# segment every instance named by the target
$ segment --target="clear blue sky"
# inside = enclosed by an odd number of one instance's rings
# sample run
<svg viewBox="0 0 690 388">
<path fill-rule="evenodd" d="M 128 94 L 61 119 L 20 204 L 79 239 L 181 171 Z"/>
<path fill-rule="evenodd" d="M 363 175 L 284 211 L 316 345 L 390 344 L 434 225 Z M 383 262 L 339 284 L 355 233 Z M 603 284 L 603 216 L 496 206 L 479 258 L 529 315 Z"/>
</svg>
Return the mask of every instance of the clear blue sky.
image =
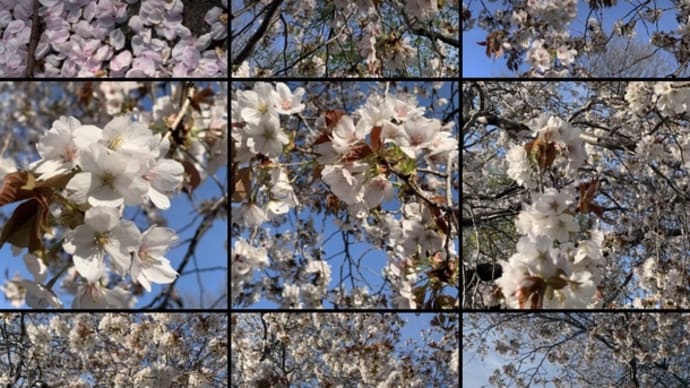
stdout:
<svg viewBox="0 0 690 388">
<path fill-rule="evenodd" d="M 365 279 L 371 286 L 366 288 L 372 293 L 377 291 L 383 283 L 382 271 L 388 259 L 385 252 L 374 248 L 371 244 L 364 242 L 350 243 L 350 253 L 355 262 L 362 256 L 362 273 Z M 339 227 L 333 223 L 332 216 L 327 217 L 321 228 L 323 215 L 318 215 L 308 210 L 304 210 L 299 214 L 302 219 L 314 218 L 314 224 L 321 234 L 324 241 L 333 235 L 322 248 L 325 253 L 324 257 L 328 258 L 344 251 L 344 246 Z M 348 266 L 345 260 L 345 254 L 341 253 L 328 261 L 331 266 L 331 281 L 328 289 L 334 289 L 340 280 L 340 271 L 342 266 L 344 275 L 348 273 Z M 250 308 L 276 308 L 280 306 L 276 303 L 264 298 Z M 396 210 L 400 208 L 400 204 L 394 197 L 393 201 L 383 203 L 382 208 L 386 210 Z M 451 86 L 447 81 L 438 93 L 443 97 L 450 98 Z M 377 83 L 357 82 L 360 89 L 366 93 Z M 366 101 L 359 101 L 347 107 L 350 115 Z M 431 103 L 429 98 L 419 98 L 419 106 L 428 107 Z M 284 224 L 274 230 L 278 232 L 282 232 L 290 229 L 292 225 Z M 288 82 L 289 87 L 294 91 L 301 83 Z M 402 90 L 402 83 L 412 88 L 412 83 L 398 82 L 398 90 Z M 345 287 L 349 295 L 351 289 L 350 282 L 346 281 Z M 455 204 L 459 202 L 459 193 L 453 193 Z M 427 110 L 427 117 L 439 117 L 438 116 Z M 294 219 L 294 211 L 290 211 L 290 218 L 296 223 Z M 255 279 L 263 276 L 263 272 L 255 274 Z M 456 241 L 456 249 L 459 253 L 459 241 Z M 267 222 L 262 227 L 272 227 Z M 333 308 L 328 303 L 325 308 Z M 350 236 L 350 241 L 354 241 L 354 237 Z M 361 281 L 355 284 L 362 286 Z M 454 88 L 457 92 L 457 82 Z M 231 240 L 231 246 L 235 241 Z"/>
<path fill-rule="evenodd" d="M 197 246 L 196 258 L 191 260 L 177 282 L 176 288 L 185 302 L 185 308 L 200 307 L 200 298 L 204 299 L 203 306 L 207 307 L 220 296 L 227 293 L 227 279 L 228 253 L 225 247 L 227 239 L 227 219 L 217 219 L 202 238 Z M 209 177 L 195 191 L 193 204 L 185 193 L 180 193 L 171 199 L 171 208 L 160 213 L 169 221 L 169 227 L 178 230 L 194 220 L 193 224 L 178 235 L 178 244 L 185 242 L 193 236 L 203 217 L 194 218 L 198 213 L 194 210 L 202 201 L 221 197 L 227 190 L 228 179 L 226 167 L 221 167 L 214 176 L 225 186 L 221 188 Z M 26 250 L 16 257 L 12 257 L 10 247 L 8 243 L 0 251 L 2 278 L 12 278 L 17 272 L 25 279 L 34 279 L 26 269 L 22 258 Z M 189 244 L 185 243 L 170 250 L 167 256 L 173 268 L 177 268 L 185 254 Z M 136 307 L 144 305 L 161 292 L 164 286 L 152 283 L 152 292 L 140 297 Z M 0 308 L 13 308 L 4 297 L 0 296 Z M 137 207 L 127 207 L 125 215 L 130 218 L 136 213 Z M 0 209 L 4 213 L 9 215 L 16 205 L 12 204 Z M 191 270 L 214 268 L 214 270 L 199 273 L 200 281 Z M 73 298 L 67 294 L 63 300 L 65 307 L 69 308 Z M 147 98 L 142 101 L 143 109 L 150 110 L 151 100 Z M 136 221 L 142 231 L 146 225 L 142 221 L 142 217 L 140 213 Z M 60 280 L 53 289 L 61 297 Z M 227 302 L 225 301 L 214 308 L 223 309 L 227 308 Z M 56 97 L 60 98 L 59 87 L 55 88 Z M 196 83 L 203 86 L 207 83 Z"/>
<path fill-rule="evenodd" d="M 480 28 L 475 24 L 474 28 L 468 31 L 463 31 L 462 37 L 463 51 L 463 77 L 513 77 L 528 70 L 530 66 L 523 64 L 519 69 L 518 73 L 511 72 L 506 66 L 505 56 L 501 56 L 495 60 L 486 56 L 486 47 L 476 44 L 486 40 L 487 31 Z M 612 31 L 613 22 L 623 17 L 625 22 L 629 20 L 631 16 L 626 16 L 633 6 L 627 1 L 619 1 L 616 6 L 602 10 L 604 16 L 602 28 L 607 35 Z M 578 1 L 578 13 L 576 17 L 569 25 L 570 35 L 582 36 L 590 11 L 586 1 Z M 677 29 L 678 23 L 675 19 L 675 12 L 671 11 L 663 13 L 658 23 L 659 30 L 673 31 Z M 645 29 L 644 23 L 638 22 L 636 26 L 636 40 L 648 43 L 652 32 L 656 31 L 655 26 L 648 24 Z M 493 11 L 504 8 L 501 2 L 495 2 L 483 1 L 489 10 Z M 479 1 L 471 1 L 473 17 L 477 15 L 481 6 Z M 663 9 L 671 5 L 661 1 L 658 6 Z"/>
</svg>

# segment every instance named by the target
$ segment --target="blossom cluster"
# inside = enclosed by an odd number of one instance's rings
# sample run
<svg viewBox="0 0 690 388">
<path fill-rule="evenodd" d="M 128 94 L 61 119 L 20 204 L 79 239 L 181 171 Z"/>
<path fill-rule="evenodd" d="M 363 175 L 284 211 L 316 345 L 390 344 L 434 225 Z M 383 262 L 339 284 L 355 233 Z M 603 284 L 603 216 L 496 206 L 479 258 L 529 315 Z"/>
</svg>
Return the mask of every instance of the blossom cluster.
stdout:
<svg viewBox="0 0 690 388">
<path fill-rule="evenodd" d="M 23 317 L 13 314 L 7 314 L 2 318 L 3 332 L 0 336 L 5 345 L 18 357 L 1 361 L 0 382 L 11 385 L 17 376 L 37 387 L 40 381 L 51 386 L 88 387 L 105 382 L 114 387 L 171 387 L 180 386 L 206 388 L 225 385 L 227 377 L 227 315 L 221 314 L 93 314 L 63 314 L 52 316 L 28 314 Z"/>
<path fill-rule="evenodd" d="M 416 94 L 381 89 L 381 93 L 371 93 L 364 103 L 348 112 L 319 108 L 319 115 L 314 114 L 312 100 L 307 109 L 301 101 L 305 91 L 301 87 L 291 91 L 287 84 L 259 82 L 237 92 L 232 101 L 234 194 L 232 222 L 249 233 L 234 236 L 232 255 L 232 288 L 236 303 L 253 303 L 265 293 L 274 294 L 275 300 L 286 308 L 323 306 L 325 300 L 338 304 L 361 307 L 385 304 L 421 308 L 420 292 L 413 289 L 423 282 L 424 267 L 441 267 L 446 263 L 450 263 L 440 283 L 452 289 L 457 251 L 452 235 L 458 230 L 445 203 L 455 195 L 453 175 L 459 162 L 458 142 L 452 132 L 455 122 L 442 123 L 440 119 L 428 117 L 426 108 L 418 104 Z M 339 228 L 386 250 L 389 260 L 383 271 L 387 286 L 393 291 L 392 298 L 386 300 L 354 286 L 352 290 L 332 290 L 332 264 L 322 259 L 323 239 L 313 221 L 300 216 L 301 209 L 313 200 L 317 211 L 325 211 Z M 291 220 L 295 208 L 297 232 L 278 229 L 282 220 Z M 283 276 L 263 276 L 261 281 L 252 281 L 258 271 L 279 271 Z M 402 203 L 396 211 L 383 210 L 394 204 L 396 194 Z M 423 168 L 439 174 L 418 173 L 417 168 Z M 449 102 L 439 97 L 438 106 L 444 106 Z M 396 187 L 408 187 L 407 192 L 400 190 L 396 193 Z M 341 218 L 345 211 L 350 215 L 348 220 Z M 316 189 L 317 198 L 309 192 Z"/>
<path fill-rule="evenodd" d="M 4 178 L 2 190 L 2 204 L 24 201 L 15 207 L 2 207 L 11 216 L 3 228 L 0 241 L 11 244 L 12 254 L 24 257 L 21 270 L 8 277 L 0 289 L 12 306 L 59 307 L 63 305 L 109 307 L 133 306 L 141 296 L 177 278 L 177 272 L 171 268 L 166 249 L 177 244 L 175 232 L 167 227 L 173 195 L 183 189 L 195 203 L 199 198 L 197 189 L 208 176 L 221 183 L 213 171 L 225 164 L 227 149 L 227 110 L 226 83 L 217 83 L 200 91 L 194 83 L 87 82 L 72 84 L 29 83 L 21 85 L 3 85 L 14 104 L 14 112 L 3 116 L 13 130 L 2 136 L 2 148 L 7 156 L 0 160 L 0 179 Z M 223 195 L 217 200 L 209 200 L 205 192 L 198 208 L 204 220 L 223 215 Z M 79 111 L 79 119 L 63 115 L 77 115 L 71 111 L 76 107 Z M 31 235 L 29 243 L 21 237 Z"/>
<path fill-rule="evenodd" d="M 260 82 L 255 84 L 253 90 L 238 91 L 236 100 L 231 101 L 233 113 L 232 117 L 238 117 L 242 120 L 232 123 L 239 128 L 232 133 L 238 162 L 244 163 L 259 155 L 269 159 L 275 160 L 283 153 L 283 149 L 290 141 L 287 135 L 281 127 L 279 115 L 290 115 L 300 113 L 304 108 L 304 104 L 300 103 L 304 90 L 300 87 L 293 94 L 285 83 L 278 83 L 274 88 L 270 83 Z M 269 163 L 270 186 L 269 199 L 263 207 L 256 206 L 256 201 L 247 201 L 237 212 L 233 213 L 233 220 L 237 220 L 248 227 L 258 226 L 267 221 L 288 212 L 292 208 L 298 205 L 291 183 L 284 169 L 277 166 L 272 168 Z"/>
<path fill-rule="evenodd" d="M 233 119 L 233 127 L 237 128 L 232 134 L 236 160 L 241 163 L 248 163 L 259 157 L 277 161 L 283 150 L 290 140 L 281 126 L 280 115 L 293 115 L 304 111 L 304 104 L 300 103 L 305 89 L 299 88 L 293 93 L 285 83 L 277 83 L 275 87 L 269 83 L 257 82 L 252 90 L 238 91 L 236 99 L 231 100 L 232 115 Z M 243 201 L 242 206 L 232 213 L 233 222 L 250 227 L 257 227 L 266 222 L 280 217 L 299 204 L 290 180 L 285 169 L 277 164 L 269 163 L 262 166 L 265 172 L 265 186 L 270 189 L 260 195 L 247 194 Z M 237 291 L 253 276 L 253 272 L 268 265 L 266 248 L 255 248 L 243 239 L 238 239 L 233 247 L 232 284 L 233 290 Z M 248 177 L 252 173 L 251 166 L 244 169 L 243 174 Z"/>
<path fill-rule="evenodd" d="M 507 172 L 508 176 L 526 188 L 533 188 L 537 187 L 536 174 L 543 174 L 545 168 L 551 167 L 551 163 L 555 163 L 555 167 L 562 166 L 565 170 L 566 176 L 573 176 L 579 167 L 583 165 L 587 156 L 585 145 L 581 137 L 581 130 L 556 116 L 541 116 L 529 122 L 529 127 L 534 128 L 534 134 L 538 137 L 535 141 L 527 145 L 515 145 L 506 153 L 506 160 L 508 165 Z M 552 160 L 550 156 L 557 154 L 565 157 Z"/>
<path fill-rule="evenodd" d="M 318 144 L 315 148 L 320 155 L 319 162 L 325 165 L 321 173 L 322 179 L 339 199 L 355 210 L 366 211 L 381 204 L 384 199 L 389 200 L 393 194 L 393 186 L 385 173 L 377 171 L 372 172 L 368 163 L 352 155 L 352 149 L 362 144 L 375 128 L 380 129 L 379 140 L 383 145 L 390 144 L 397 146 L 405 156 L 414 161 L 421 157 L 432 163 L 447 163 L 449 156 L 452 161 L 457 157 L 457 141 L 448 129 L 453 123 L 449 123 L 448 127 L 442 127 L 440 120 L 424 117 L 424 108 L 418 106 L 415 97 L 387 95 L 383 97 L 374 94 L 356 112 L 360 119 L 356 123 L 351 116 L 344 114 L 336 123 L 331 136 L 328 140 Z"/>
<path fill-rule="evenodd" d="M 495 281 L 501 289 L 507 305 L 513 308 L 580 308 L 597 305 L 596 291 L 602 275 L 601 270 L 603 233 L 596 229 L 589 231 L 590 238 L 578 241 L 577 236 L 582 229 L 576 222 L 571 208 L 574 203 L 574 196 L 567 190 L 560 191 L 548 187 L 544 193 L 535 195 L 532 205 L 526 205 L 519 215 L 515 222 L 518 232 L 523 235 L 517 243 L 517 252 L 506 261 L 502 262 L 503 276 Z"/>
<path fill-rule="evenodd" d="M 326 385 L 338 378 L 362 385 L 381 388 L 391 386 L 457 386 L 459 376 L 453 363 L 458 361 L 458 315 L 441 314 L 431 319 L 447 323 L 422 329 L 415 338 L 403 341 L 401 329 L 405 323 L 398 314 L 344 313 L 323 314 L 315 313 L 293 314 L 279 313 L 255 314 L 239 314 L 231 326 L 231 379 L 241 385 L 278 385 L 280 381 L 287 385 L 297 382 L 312 382 L 319 385 Z M 440 368 L 434 373 L 423 373 L 424 368 L 434 368 L 438 365 L 447 365 L 449 368 Z M 284 361 L 286 368 L 276 367 Z M 288 374 L 284 370 L 294 370 Z M 402 342 L 406 346 L 398 347 Z"/>
<path fill-rule="evenodd" d="M 227 53 L 223 48 L 227 33 L 227 0 L 221 0 L 222 7 L 214 6 L 205 13 L 203 20 L 196 21 L 206 32 L 197 36 L 183 22 L 184 3 L 180 0 L 141 0 L 138 5 L 138 14 L 133 13 L 133 7 L 137 0 L 64 1 L 60 0 L 40 0 L 39 21 L 45 27 L 36 39 L 35 52 L 29 53 L 32 27 L 33 0 L 24 0 L 15 2 L 4 1 L 0 3 L 0 28 L 2 32 L 2 53 L 0 63 L 0 74 L 11 77 L 24 76 L 28 63 L 42 63 L 41 69 L 30 69 L 31 73 L 38 76 L 87 77 L 102 76 L 123 77 L 150 77 L 173 76 L 213 77 L 227 75 Z M 30 54 L 35 57 L 29 62 L 27 58 Z"/>
<path fill-rule="evenodd" d="M 51 207 L 52 215 L 73 228 L 65 234 L 62 246 L 65 252 L 71 255 L 76 272 L 86 281 L 78 287 L 72 306 L 77 308 L 92 307 L 128 307 L 133 300 L 123 288 L 106 289 L 103 280 L 110 270 L 123 277 L 129 274 L 134 281 L 150 292 L 152 283 L 171 283 L 178 275 L 164 255 L 176 238 L 175 232 L 168 228 L 153 226 L 142 232 L 134 222 L 122 218 L 125 205 L 141 205 L 150 201 L 161 210 L 170 207 L 169 197 L 183 181 L 184 169 L 179 162 L 165 157 L 170 142 L 159 134 L 154 135 L 146 124 L 132 120 L 131 116 L 123 115 L 116 117 L 102 129 L 93 125 L 83 125 L 74 117 L 61 117 L 39 140 L 36 146 L 40 159 L 29 165 L 30 172 L 36 175 L 39 183 L 58 177 L 70 178 L 64 189 L 63 206 Z M 26 294 L 26 302 L 33 307 L 60 307 L 61 303 L 50 289 L 41 284 L 47 277 L 46 259 L 40 251 L 26 253 L 24 260 L 34 280 L 22 279 L 13 287 L 5 287 L 6 296 L 14 299 L 23 296 L 22 289 Z M 105 265 L 108 256 L 110 266 Z"/>
</svg>

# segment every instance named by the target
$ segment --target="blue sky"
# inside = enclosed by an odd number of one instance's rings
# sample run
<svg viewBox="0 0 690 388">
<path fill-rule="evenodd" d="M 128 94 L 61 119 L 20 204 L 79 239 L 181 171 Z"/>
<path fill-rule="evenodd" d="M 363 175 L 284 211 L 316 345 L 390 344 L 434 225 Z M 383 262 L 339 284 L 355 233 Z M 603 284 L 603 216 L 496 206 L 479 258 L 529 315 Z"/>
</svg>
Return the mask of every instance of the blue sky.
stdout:
<svg viewBox="0 0 690 388">
<path fill-rule="evenodd" d="M 227 236 L 227 219 L 217 219 L 202 238 L 197 246 L 196 257 L 192 259 L 176 284 L 176 288 L 185 302 L 185 308 L 200 307 L 200 298 L 204 299 L 203 306 L 208 307 L 218 297 L 227 292 L 227 263 L 228 254 L 225 247 Z M 170 260 L 173 268 L 177 268 L 185 254 L 188 244 L 184 242 L 192 237 L 201 222 L 201 217 L 193 219 L 197 215 L 195 209 L 202 201 L 221 197 L 227 190 L 227 167 L 222 167 L 214 174 L 225 187 L 220 187 L 209 178 L 195 190 L 192 203 L 186 194 L 180 193 L 171 199 L 171 208 L 160 213 L 169 221 L 169 227 L 178 230 L 193 221 L 191 226 L 178 235 L 178 242 L 182 244 L 170 250 L 167 256 Z M 34 279 L 26 269 L 22 258 L 26 250 L 16 257 L 12 257 L 9 243 L 0 250 L 0 272 L 3 279 L 13 277 L 15 273 L 21 274 L 23 278 Z M 162 285 L 152 284 L 152 292 L 141 297 L 137 306 L 143 306 L 163 289 Z M 127 207 L 125 215 L 131 218 L 136 212 L 137 207 Z M 12 306 L 0 295 L 0 308 L 12 308 Z M 148 98 L 142 101 L 143 110 L 150 110 L 151 103 Z M 1 211 L 9 215 L 15 204 L 4 206 Z M 186 272 L 196 269 L 210 269 L 214 269 L 199 273 L 200 280 L 196 274 Z M 73 297 L 67 295 L 62 301 L 68 309 Z M 141 220 L 140 214 L 136 221 L 143 232 L 145 225 Z M 53 289 L 61 296 L 60 280 Z M 214 308 L 225 309 L 228 303 L 224 302 Z M 61 95 L 57 86 L 54 91 L 57 98 Z"/>
<path fill-rule="evenodd" d="M 463 77 L 513 77 L 528 70 L 530 66 L 522 64 L 517 74 L 508 70 L 504 56 L 494 59 L 487 57 L 485 51 L 487 47 L 476 44 L 486 40 L 487 31 L 476 26 L 472 30 L 462 32 L 463 56 Z M 632 7 L 628 1 L 619 1 L 615 7 L 607 8 L 603 10 L 604 17 L 602 26 L 605 33 L 610 34 L 614 21 L 626 16 Z M 569 27 L 571 34 L 582 35 L 589 13 L 589 8 L 586 1 L 578 1 L 578 13 L 575 19 L 571 21 Z M 676 32 L 678 23 L 675 19 L 675 13 L 672 11 L 663 13 L 658 23 L 659 30 Z M 646 27 L 641 21 L 636 24 L 636 40 L 648 43 L 652 32 L 656 28 L 648 23 Z M 504 9 L 501 2 L 491 2 L 483 1 L 489 10 Z M 479 1 L 471 1 L 471 9 L 473 16 L 477 15 L 481 6 Z M 660 2 L 658 7 L 663 9 L 669 5 Z M 631 18 L 627 16 L 623 21 L 627 21 Z"/>
<path fill-rule="evenodd" d="M 461 361 L 462 365 L 462 387 L 470 388 L 491 387 L 489 383 L 489 378 L 495 369 L 499 369 L 508 364 L 508 360 L 497 354 L 494 349 L 493 344 L 497 337 L 497 330 L 488 330 L 484 340 L 488 347 L 487 353 L 483 358 L 478 355 L 463 345 Z M 553 376 L 554 368 L 546 359 L 541 366 L 542 372 L 546 372 L 547 376 L 541 376 L 544 377 Z M 503 341 L 509 341 L 511 335 L 520 336 L 520 332 L 504 331 L 501 336 Z M 525 370 L 537 366 L 538 362 L 531 363 L 526 360 L 521 369 Z M 463 326 L 463 335 L 465 335 L 467 329 Z M 547 387 L 553 387 L 553 385 L 547 385 Z M 480 313 L 471 313 L 474 314 L 482 314 Z"/>
<path fill-rule="evenodd" d="M 365 280 L 370 283 L 370 293 L 379 289 L 383 283 L 382 270 L 388 260 L 386 253 L 365 242 L 350 243 L 350 255 L 356 261 L 363 256 L 362 263 L 362 273 Z M 344 246 L 340 229 L 333 221 L 333 217 L 328 216 L 322 224 L 323 214 L 318 215 L 310 210 L 303 210 L 300 214 L 301 219 L 314 218 L 314 225 L 323 237 L 323 241 L 332 236 L 323 247 L 324 257 L 328 258 L 344 250 Z M 342 266 L 345 275 L 348 270 L 344 254 L 339 254 L 328 261 L 332 271 L 329 289 L 336 288 L 340 278 L 339 272 Z M 274 302 L 263 298 L 250 308 L 276 308 L 280 306 Z M 400 204 L 397 199 L 382 204 L 382 208 L 386 210 L 399 210 Z M 440 95 L 449 99 L 451 91 L 451 84 L 446 82 L 440 90 Z M 358 82 L 358 86 L 366 93 L 375 83 Z M 418 99 L 420 106 L 428 107 L 432 101 L 427 97 Z M 358 101 L 348 108 L 348 112 L 352 113 L 355 109 L 360 107 L 365 101 Z M 285 224 L 274 230 L 279 233 L 292 228 L 291 224 Z M 299 83 L 287 82 L 293 92 Z M 294 211 L 290 211 L 290 219 L 296 224 Z M 345 283 L 345 290 L 352 290 L 349 281 Z M 458 202 L 459 194 L 454 192 L 454 203 Z M 403 82 L 398 82 L 398 90 L 402 89 Z M 459 251 L 459 242 L 456 240 L 456 250 Z M 437 117 L 432 114 L 428 111 L 427 116 Z M 269 227 L 269 224 L 265 224 L 261 227 Z M 354 241 L 354 237 L 350 236 L 350 241 Z M 327 303 L 327 309 L 333 306 Z M 259 274 L 255 274 L 255 278 L 258 278 Z M 294 189 L 299 191 L 299 186 Z M 457 83 L 454 89 L 457 90 Z M 361 282 L 355 283 L 361 285 Z"/>
</svg>

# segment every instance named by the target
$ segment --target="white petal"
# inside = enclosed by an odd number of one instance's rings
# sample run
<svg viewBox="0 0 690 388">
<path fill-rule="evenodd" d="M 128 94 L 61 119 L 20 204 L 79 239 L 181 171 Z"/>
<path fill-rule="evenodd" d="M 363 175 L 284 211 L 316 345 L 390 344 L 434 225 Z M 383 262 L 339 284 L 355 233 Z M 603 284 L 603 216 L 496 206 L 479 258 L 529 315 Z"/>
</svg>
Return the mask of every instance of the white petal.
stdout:
<svg viewBox="0 0 690 388">
<path fill-rule="evenodd" d="M 172 268 L 167 260 L 164 261 L 158 264 L 158 265 L 147 268 L 146 267 L 143 271 L 147 279 L 154 283 L 163 284 L 168 284 L 174 281 L 177 276 L 177 272 Z"/>
<path fill-rule="evenodd" d="M 67 189 L 71 193 L 70 197 L 77 203 L 86 203 L 87 199 L 87 195 L 91 189 L 93 184 L 93 174 L 89 172 L 82 172 L 84 173 L 79 173 L 72 177 L 66 186 L 66 191 Z"/>
<path fill-rule="evenodd" d="M 47 266 L 43 262 L 43 261 L 36 256 L 31 254 L 26 254 L 23 258 L 26 266 L 36 282 L 41 283 L 45 281 L 47 274 Z"/>
<path fill-rule="evenodd" d="M 112 230 L 119 222 L 120 217 L 118 212 L 115 208 L 99 206 L 90 209 L 86 211 L 84 219 L 86 225 L 90 226 L 95 232 L 102 233 Z M 75 231 L 78 229 L 82 226 L 78 226 Z"/>
<path fill-rule="evenodd" d="M 150 254 L 152 251 L 164 253 L 177 239 L 175 231 L 169 228 L 161 227 L 152 227 L 144 233 L 142 240 L 142 245 Z"/>
<path fill-rule="evenodd" d="M 44 286 L 38 283 L 27 280 L 22 280 L 21 284 L 27 291 L 25 303 L 30 307 L 35 308 L 45 308 L 49 307 L 56 308 L 62 308 L 62 303 L 53 292 Z"/>
<path fill-rule="evenodd" d="M 138 228 L 133 222 L 126 220 L 122 220 L 118 226 L 114 228 L 110 234 L 106 250 L 110 255 L 120 273 L 124 273 L 129 270 L 131 263 L 131 253 L 136 251 L 141 241 L 141 233 Z"/>
<path fill-rule="evenodd" d="M 168 196 L 155 189 L 153 186 L 150 186 L 147 194 L 152 203 L 159 209 L 164 210 L 168 209 L 171 204 Z"/>
<path fill-rule="evenodd" d="M 88 203 L 93 206 L 104 207 L 109 207 L 113 208 L 121 205 L 124 203 L 124 199 L 120 193 L 115 190 L 111 187 L 106 185 L 103 185 L 97 188 L 96 188 L 89 193 L 88 199 Z"/>
<path fill-rule="evenodd" d="M 156 164 L 152 170 L 153 174 L 153 178 L 151 180 L 151 184 L 161 191 L 169 191 L 173 190 L 183 182 L 184 168 L 178 161 L 167 159 L 163 159 Z"/>
<path fill-rule="evenodd" d="M 104 262 L 102 258 L 88 259 L 83 258 L 75 255 L 73 257 L 73 261 L 77 270 L 79 274 L 90 282 L 95 282 L 99 280 L 105 272 L 105 266 Z"/>
</svg>

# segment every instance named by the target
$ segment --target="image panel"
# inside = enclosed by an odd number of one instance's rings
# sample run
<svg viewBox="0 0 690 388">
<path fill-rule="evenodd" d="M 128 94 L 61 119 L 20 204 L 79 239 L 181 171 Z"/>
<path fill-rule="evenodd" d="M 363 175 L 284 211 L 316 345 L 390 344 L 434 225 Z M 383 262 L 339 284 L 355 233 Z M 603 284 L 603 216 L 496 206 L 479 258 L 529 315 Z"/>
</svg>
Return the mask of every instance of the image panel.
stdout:
<svg viewBox="0 0 690 388">
<path fill-rule="evenodd" d="M 227 355 L 227 314 L 221 313 L 2 313 L 0 320 L 0 381 L 3 385 L 16 387 L 227 387 L 228 372 Z"/>
<path fill-rule="evenodd" d="M 463 77 L 571 77 L 594 78 L 610 77 L 617 78 L 650 77 L 688 77 L 689 52 L 687 44 L 687 4 L 681 1 L 647 2 L 604 0 L 579 1 L 575 0 L 560 0 L 528 1 L 518 0 L 496 1 L 471 0 L 463 2 L 462 18 L 463 32 Z"/>
<path fill-rule="evenodd" d="M 19 1 L 3 1 L 0 5 L 0 29 L 1 43 L 0 78 L 76 78 L 113 77 L 162 78 L 177 77 L 227 78 L 228 65 L 227 57 L 228 45 L 228 0 L 140 0 L 65 1 L 61 0 L 23 0 Z"/>
<path fill-rule="evenodd" d="M 0 221 L 0 246 L 3 299 L 0 308 L 150 308 L 163 309 L 196 308 L 227 309 L 227 210 L 228 206 L 227 151 L 227 82 L 94 82 L 0 82 Z"/>
<path fill-rule="evenodd" d="M 690 86 L 685 82 L 651 82 L 468 82 L 463 85 L 463 262 L 463 307 L 469 309 L 509 308 L 528 309 L 636 308 L 657 309 L 688 308 L 690 291 L 686 275 L 688 262 L 688 150 L 689 138 L 687 109 Z"/>
<path fill-rule="evenodd" d="M 554 387 L 594 386 L 599 387 L 682 387 L 690 384 L 688 369 L 688 314 L 675 312 L 603 312 L 462 313 L 462 335 L 463 351 L 462 358 L 463 386 L 472 387 L 543 386 Z"/>
<path fill-rule="evenodd" d="M 282 1 L 233 0 L 231 14 L 231 52 L 233 77 L 292 77 L 436 77 L 453 78 L 459 76 L 459 55 L 460 41 L 458 1 L 426 1 L 368 0 L 352 2 L 337 0 Z"/>
<path fill-rule="evenodd" d="M 312 387 L 357 387 L 361 386 L 382 387 L 452 387 L 459 385 L 459 313 L 369 313 L 359 312 L 337 313 L 327 312 L 305 313 L 231 313 L 231 386 Z"/>
<path fill-rule="evenodd" d="M 459 86 L 457 82 L 232 82 L 232 145 L 230 163 L 233 176 L 231 202 L 231 306 L 239 308 L 383 308 L 436 310 L 457 308 L 459 291 L 459 127 Z"/>
</svg>

